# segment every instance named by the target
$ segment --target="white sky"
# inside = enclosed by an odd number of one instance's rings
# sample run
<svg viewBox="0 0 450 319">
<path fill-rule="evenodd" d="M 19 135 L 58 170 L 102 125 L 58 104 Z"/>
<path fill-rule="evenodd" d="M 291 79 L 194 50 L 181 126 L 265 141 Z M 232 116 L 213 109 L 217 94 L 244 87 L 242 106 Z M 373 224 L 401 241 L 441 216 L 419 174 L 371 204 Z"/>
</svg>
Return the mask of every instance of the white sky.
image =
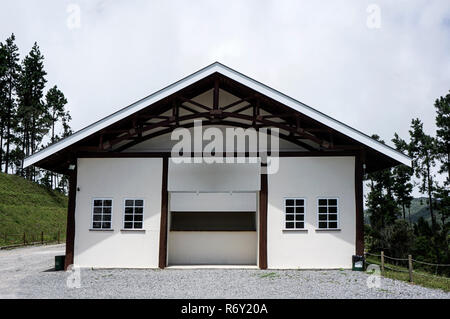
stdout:
<svg viewBox="0 0 450 319">
<path fill-rule="evenodd" d="M 0 2 L 0 41 L 4 41 L 14 31 L 22 57 L 37 40 L 44 55 L 48 82 L 47 88 L 57 84 L 69 101 L 68 107 L 73 117 L 72 128 L 77 130 L 213 62 L 218 61 L 285 93 L 367 134 L 376 133 L 389 142 L 395 131 L 407 139 L 411 118 L 418 117 L 422 119 L 428 132 L 434 133 L 434 100 L 450 90 L 450 0 L 370 1 L 359 0 L 301 1 L 235 0 L 223 1 L 206 0 L 166 1 L 78 1 L 44 0 L 38 1 L 16 0 Z M 380 8 L 381 28 L 371 28 L 367 26 L 369 4 L 375 4 Z M 80 8 L 80 26 L 76 26 L 76 8 Z"/>
</svg>

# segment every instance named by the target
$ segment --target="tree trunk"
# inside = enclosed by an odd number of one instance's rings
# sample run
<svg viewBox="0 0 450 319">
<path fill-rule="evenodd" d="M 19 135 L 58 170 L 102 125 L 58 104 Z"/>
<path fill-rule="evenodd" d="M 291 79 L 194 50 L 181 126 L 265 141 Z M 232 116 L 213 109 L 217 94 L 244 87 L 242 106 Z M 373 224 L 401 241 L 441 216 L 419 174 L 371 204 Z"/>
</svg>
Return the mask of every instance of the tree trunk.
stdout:
<svg viewBox="0 0 450 319">
<path fill-rule="evenodd" d="M 408 212 L 409 222 L 411 225 L 411 218 L 410 211 L 410 207 L 408 207 Z"/>
<path fill-rule="evenodd" d="M 2 172 L 3 155 L 3 122 L 0 128 L 0 172 Z"/>
<path fill-rule="evenodd" d="M 9 163 L 10 157 L 9 152 L 10 154 L 10 141 L 11 135 L 10 137 L 11 125 L 11 113 L 13 108 L 12 95 L 12 89 L 13 83 L 12 85 L 12 80 L 10 77 L 9 86 L 9 106 L 7 112 L 7 121 L 6 126 L 7 124 L 6 131 L 6 143 L 5 164 L 5 173 L 8 174 Z"/>
</svg>

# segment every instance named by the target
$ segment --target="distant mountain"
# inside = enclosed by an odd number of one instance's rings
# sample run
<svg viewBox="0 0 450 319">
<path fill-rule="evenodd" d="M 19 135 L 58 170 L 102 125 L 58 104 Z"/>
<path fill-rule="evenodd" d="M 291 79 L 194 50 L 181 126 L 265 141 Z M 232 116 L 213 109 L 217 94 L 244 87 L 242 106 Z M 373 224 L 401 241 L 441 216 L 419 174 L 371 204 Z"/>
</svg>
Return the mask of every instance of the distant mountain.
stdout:
<svg viewBox="0 0 450 319">
<path fill-rule="evenodd" d="M 431 222 L 431 218 L 429 212 L 429 206 L 428 199 L 425 197 L 421 197 L 419 198 L 414 198 L 411 203 L 411 206 L 409 210 L 409 212 L 407 208 L 406 213 L 406 219 L 409 220 L 409 217 L 412 223 L 416 223 L 420 217 L 422 217 L 427 221 Z M 367 212 L 367 210 L 365 210 L 365 223 L 369 225 L 369 216 Z"/>
</svg>

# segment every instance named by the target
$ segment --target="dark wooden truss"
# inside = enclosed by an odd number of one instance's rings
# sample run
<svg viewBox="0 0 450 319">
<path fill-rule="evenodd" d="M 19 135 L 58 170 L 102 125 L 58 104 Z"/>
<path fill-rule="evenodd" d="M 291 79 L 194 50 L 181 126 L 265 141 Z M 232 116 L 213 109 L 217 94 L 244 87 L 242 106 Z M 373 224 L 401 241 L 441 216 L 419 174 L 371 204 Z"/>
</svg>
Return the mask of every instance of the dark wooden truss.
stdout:
<svg viewBox="0 0 450 319">
<path fill-rule="evenodd" d="M 278 128 L 280 137 L 300 147 L 307 152 L 311 152 L 317 154 L 351 152 L 355 153 L 376 152 L 337 131 L 332 129 L 313 119 L 249 88 L 217 72 L 145 108 L 138 112 L 107 127 L 38 163 L 37 166 L 60 172 L 65 172 L 68 163 L 81 155 L 92 154 L 99 156 L 110 154 L 117 154 L 147 140 L 169 133 L 175 129 L 181 127 L 188 128 L 194 126 L 194 120 L 201 119 L 204 126 L 213 125 L 235 126 L 245 128 Z M 225 106 L 219 106 L 219 100 L 221 89 L 237 97 L 237 100 Z M 193 100 L 196 96 L 211 90 L 213 97 L 211 103 L 206 105 Z M 383 155 L 383 160 L 376 165 L 386 166 L 392 164 L 390 159 Z"/>
</svg>

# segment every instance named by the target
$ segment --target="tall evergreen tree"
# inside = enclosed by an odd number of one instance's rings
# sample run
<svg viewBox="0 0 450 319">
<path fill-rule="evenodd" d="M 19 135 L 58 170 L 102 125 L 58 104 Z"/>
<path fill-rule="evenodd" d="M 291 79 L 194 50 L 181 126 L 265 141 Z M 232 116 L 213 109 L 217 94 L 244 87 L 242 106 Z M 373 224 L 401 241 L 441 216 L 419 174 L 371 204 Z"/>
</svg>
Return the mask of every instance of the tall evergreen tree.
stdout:
<svg viewBox="0 0 450 319">
<path fill-rule="evenodd" d="M 20 103 L 19 107 L 18 114 L 21 119 L 21 124 L 19 129 L 22 136 L 22 150 L 25 157 L 30 155 L 36 151 L 45 134 L 48 132 L 48 113 L 42 100 L 44 87 L 46 82 L 43 62 L 44 58 L 36 42 L 30 52 L 24 59 L 22 63 L 22 71 L 20 79 L 19 92 Z M 35 171 L 27 170 L 24 174 L 29 179 L 35 180 Z M 21 165 L 23 171 L 23 160 Z"/>
<path fill-rule="evenodd" d="M 368 174 L 367 177 L 369 181 L 369 191 L 366 202 L 372 228 L 375 233 L 381 234 L 382 229 L 389 225 L 393 224 L 397 218 L 399 213 L 397 204 L 394 197 L 394 181 L 391 168 Z M 384 141 L 380 140 L 379 135 L 374 135 L 371 137 L 384 144 Z"/>
<path fill-rule="evenodd" d="M 394 181 L 393 190 L 398 204 L 402 207 L 402 211 L 403 219 L 406 220 L 406 208 L 410 207 L 411 202 L 413 198 L 411 194 L 413 189 L 413 184 L 411 183 L 411 179 L 414 172 L 413 169 L 405 165 L 397 165 L 393 170 L 393 177 Z M 404 152 L 408 152 L 408 146 L 407 142 L 399 137 L 396 132 L 392 141 L 395 145 L 397 150 Z"/>
<path fill-rule="evenodd" d="M 437 147 L 437 157 L 441 160 L 442 164 L 439 173 L 443 174 L 447 173 L 446 180 L 446 184 L 450 186 L 450 93 L 445 96 L 446 97 L 441 97 L 435 101 L 435 108 L 437 113 L 436 118 L 436 123 L 437 129 L 436 133 Z"/>
<path fill-rule="evenodd" d="M 433 231 L 436 231 L 436 218 L 433 209 L 433 197 L 432 195 L 435 188 L 433 171 L 432 171 L 436 164 L 436 140 L 424 132 L 422 122 L 418 119 L 413 119 L 411 123 L 411 130 L 409 131 L 411 138 L 409 149 L 410 156 L 413 158 L 412 162 L 415 176 L 420 179 L 419 189 L 422 193 L 427 194 L 429 203 L 429 211 L 432 222 Z"/>
<path fill-rule="evenodd" d="M 65 105 L 68 103 L 63 93 L 55 85 L 47 92 L 45 100 L 47 101 L 45 103 L 49 118 L 50 134 L 51 134 L 50 139 L 51 144 L 55 143 L 59 138 L 57 133 L 55 129 L 56 124 L 60 121 L 62 122 L 63 130 L 63 135 L 67 129 L 65 126 L 67 125 L 67 117 L 70 121 L 70 115 L 65 110 Z M 49 175 L 50 183 L 50 187 L 52 188 L 57 184 L 55 180 L 56 176 L 51 171 Z"/>
<path fill-rule="evenodd" d="M 4 130 L 5 116 L 6 100 L 7 102 L 6 85 L 5 81 L 6 79 L 6 53 L 4 49 L 3 43 L 0 42 L 0 172 L 2 171 L 3 159 L 3 140 Z"/>
<path fill-rule="evenodd" d="M 4 56 L 2 64 L 3 71 L 1 73 L 1 85 L 4 97 L 2 105 L 2 121 L 1 125 L 2 137 L 2 141 L 1 145 L 3 151 L 3 138 L 5 141 L 6 149 L 4 153 L 5 171 L 7 174 L 11 162 L 10 149 L 13 137 L 12 135 L 13 127 L 13 118 L 17 107 L 15 98 L 20 70 L 18 48 L 14 42 L 15 38 L 14 33 L 6 40 L 5 44 L 1 44 L 1 51 L 3 52 Z M 3 161 L 3 157 L 0 160 L 0 168 Z"/>
<path fill-rule="evenodd" d="M 436 127 L 437 125 L 436 137 L 437 144 L 436 153 L 437 157 L 441 163 L 439 174 L 446 174 L 443 185 L 437 185 L 434 193 L 436 200 L 437 208 L 439 211 L 442 227 L 441 236 L 440 236 L 444 252 L 446 257 L 446 261 L 450 262 L 450 252 L 448 235 L 450 228 L 450 223 L 448 220 L 450 217 L 450 198 L 449 194 L 450 180 L 450 93 L 443 97 L 441 97 L 435 101 L 436 117 Z"/>
</svg>

